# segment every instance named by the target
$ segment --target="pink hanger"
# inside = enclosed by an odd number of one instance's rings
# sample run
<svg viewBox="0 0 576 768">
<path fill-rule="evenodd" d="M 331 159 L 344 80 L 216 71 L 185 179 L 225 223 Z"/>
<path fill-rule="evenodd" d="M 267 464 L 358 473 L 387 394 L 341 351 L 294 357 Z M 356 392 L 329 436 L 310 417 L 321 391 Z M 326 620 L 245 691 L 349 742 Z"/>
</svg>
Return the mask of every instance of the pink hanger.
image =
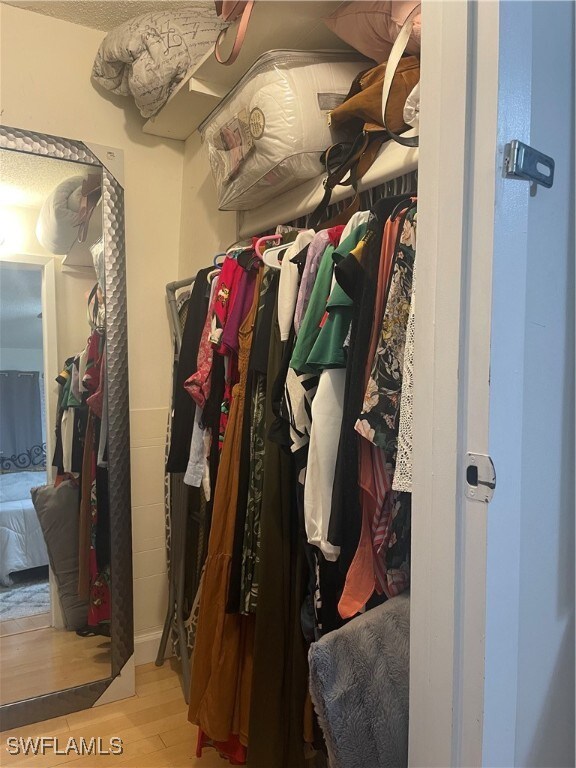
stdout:
<svg viewBox="0 0 576 768">
<path fill-rule="evenodd" d="M 261 246 L 265 243 L 270 241 L 279 243 L 282 239 L 281 235 L 272 234 L 274 235 L 266 235 L 258 239 L 255 244 L 254 249 L 257 256 L 261 259 L 264 257 L 260 250 Z"/>
</svg>

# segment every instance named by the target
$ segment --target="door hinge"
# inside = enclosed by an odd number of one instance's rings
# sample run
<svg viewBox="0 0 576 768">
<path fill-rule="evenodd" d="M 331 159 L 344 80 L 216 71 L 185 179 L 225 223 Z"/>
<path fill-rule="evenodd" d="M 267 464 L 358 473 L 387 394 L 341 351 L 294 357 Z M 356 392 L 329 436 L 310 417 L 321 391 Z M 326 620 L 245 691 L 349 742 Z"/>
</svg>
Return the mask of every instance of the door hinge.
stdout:
<svg viewBox="0 0 576 768">
<path fill-rule="evenodd" d="M 538 184 L 548 188 L 553 185 L 555 163 L 552 158 L 529 146 L 517 140 L 513 140 L 505 145 L 503 173 L 504 177 L 530 181 L 531 195 L 535 195 Z"/>
<path fill-rule="evenodd" d="M 466 497 L 472 500 L 487 503 L 491 501 L 493 496 L 496 485 L 496 475 L 494 465 L 489 455 L 479 454 L 469 452 L 466 454 L 465 467 L 465 493 Z"/>
</svg>

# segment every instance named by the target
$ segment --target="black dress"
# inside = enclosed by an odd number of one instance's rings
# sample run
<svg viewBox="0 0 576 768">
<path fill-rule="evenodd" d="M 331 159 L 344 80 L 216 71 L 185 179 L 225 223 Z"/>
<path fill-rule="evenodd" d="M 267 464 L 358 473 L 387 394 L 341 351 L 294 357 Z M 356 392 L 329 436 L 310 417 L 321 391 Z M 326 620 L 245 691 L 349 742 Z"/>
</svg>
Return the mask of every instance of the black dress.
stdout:
<svg viewBox="0 0 576 768">
<path fill-rule="evenodd" d="M 365 237 L 367 241 L 360 264 L 352 253 L 340 261 L 335 267 L 335 277 L 342 288 L 353 300 L 354 304 L 347 364 L 342 421 L 333 489 L 331 514 L 327 541 L 341 549 L 338 565 L 340 572 L 345 576 L 356 552 L 360 535 L 361 513 L 358 477 L 358 436 L 353 427 L 362 408 L 364 393 L 364 379 L 372 326 L 375 322 L 374 309 L 380 254 L 385 222 L 403 197 L 383 198 L 374 205 Z"/>
<path fill-rule="evenodd" d="M 296 487 L 292 455 L 267 437 L 264 462 L 264 482 L 260 529 L 260 562 L 257 576 L 259 587 L 255 634 L 248 757 L 247 764 L 252 768 L 305 768 L 303 736 L 304 708 L 307 691 L 307 665 L 306 646 L 300 623 L 300 610 L 306 590 L 307 571 L 300 537 L 295 495 Z M 267 372 L 268 382 L 276 381 L 282 362 L 283 350 L 277 318 L 277 306 L 275 302 Z M 266 423 L 268 429 L 275 418 L 273 408 L 273 387 L 268 387 L 266 398 Z"/>
<path fill-rule="evenodd" d="M 195 372 L 200 340 L 208 308 L 210 288 L 206 275 L 213 269 L 209 267 L 198 271 L 189 300 L 187 316 L 183 331 L 181 348 L 174 378 L 173 413 L 170 448 L 166 469 L 167 473 L 185 473 L 188 463 L 195 411 L 195 402 L 184 388 L 185 380 Z"/>
</svg>

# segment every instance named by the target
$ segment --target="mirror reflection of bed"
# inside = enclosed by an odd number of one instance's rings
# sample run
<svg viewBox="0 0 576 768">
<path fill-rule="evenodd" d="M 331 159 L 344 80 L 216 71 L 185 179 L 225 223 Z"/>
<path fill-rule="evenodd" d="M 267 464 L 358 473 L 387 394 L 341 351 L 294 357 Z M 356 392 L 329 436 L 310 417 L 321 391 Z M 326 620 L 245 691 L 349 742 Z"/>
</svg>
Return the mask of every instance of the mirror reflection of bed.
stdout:
<svg viewBox="0 0 576 768">
<path fill-rule="evenodd" d="M 102 410 L 105 357 L 104 298 L 97 279 L 102 282 L 100 176 L 90 166 L 2 150 L 0 154 L 0 693 L 0 705 L 109 677 L 110 669 L 109 539 L 107 497 L 106 415 Z M 87 405 L 92 395 L 98 403 Z"/>
</svg>

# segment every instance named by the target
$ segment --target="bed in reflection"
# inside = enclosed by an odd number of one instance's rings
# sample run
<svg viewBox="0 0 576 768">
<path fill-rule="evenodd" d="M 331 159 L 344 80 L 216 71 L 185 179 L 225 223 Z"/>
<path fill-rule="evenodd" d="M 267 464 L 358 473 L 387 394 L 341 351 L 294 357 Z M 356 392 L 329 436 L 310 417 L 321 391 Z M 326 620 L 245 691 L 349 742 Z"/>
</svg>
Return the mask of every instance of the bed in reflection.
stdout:
<svg viewBox="0 0 576 768">
<path fill-rule="evenodd" d="M 11 574 L 48 565 L 48 555 L 44 538 L 38 517 L 31 498 L 31 489 L 46 484 L 46 470 L 41 471 L 20 471 L 0 474 L 0 585 L 8 587 L 12 584 Z"/>
</svg>

